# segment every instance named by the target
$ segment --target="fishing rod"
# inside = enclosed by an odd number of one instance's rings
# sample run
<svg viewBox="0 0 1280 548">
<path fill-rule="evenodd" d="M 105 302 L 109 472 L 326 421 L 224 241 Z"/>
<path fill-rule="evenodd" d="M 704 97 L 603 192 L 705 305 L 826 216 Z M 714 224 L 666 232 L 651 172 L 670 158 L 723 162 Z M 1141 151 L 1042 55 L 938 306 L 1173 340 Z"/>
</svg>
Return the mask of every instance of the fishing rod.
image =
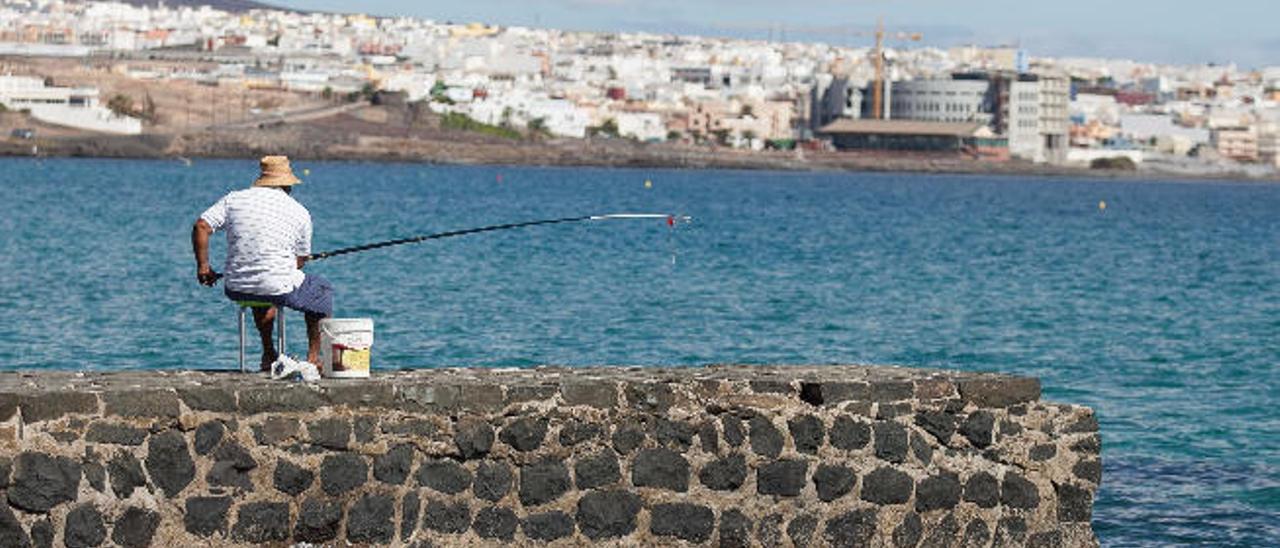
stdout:
<svg viewBox="0 0 1280 548">
<path fill-rule="evenodd" d="M 307 262 L 343 255 L 400 245 L 479 233 L 544 225 L 594 221 L 645 219 L 664 219 L 669 227 L 674 228 L 677 223 L 688 223 L 692 221 L 691 216 L 684 215 L 649 213 L 619 213 L 613 214 L 594 215 L 503 224 L 429 234 L 371 243 L 312 254 L 306 257 Z M 214 272 L 214 282 L 225 277 L 222 273 Z"/>
<path fill-rule="evenodd" d="M 664 219 L 669 227 L 674 227 L 678 223 L 691 223 L 691 217 L 682 215 L 651 213 L 617 213 L 613 214 L 593 215 L 503 224 L 429 234 L 365 244 L 309 255 L 306 259 L 312 261 L 343 255 L 388 247 L 480 233 L 544 225 L 595 221 L 649 219 Z"/>
</svg>

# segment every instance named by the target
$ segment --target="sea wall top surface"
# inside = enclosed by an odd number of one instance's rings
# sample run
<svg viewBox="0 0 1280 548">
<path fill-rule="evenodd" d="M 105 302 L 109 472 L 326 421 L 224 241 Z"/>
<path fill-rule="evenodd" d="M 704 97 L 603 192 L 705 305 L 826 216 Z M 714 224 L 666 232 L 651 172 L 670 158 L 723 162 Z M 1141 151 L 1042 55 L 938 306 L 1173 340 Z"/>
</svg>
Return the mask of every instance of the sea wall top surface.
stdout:
<svg viewBox="0 0 1280 548">
<path fill-rule="evenodd" d="M 630 368 L 444 369 L 378 373 L 369 380 L 326 380 L 312 385 L 267 380 L 264 375 L 220 372 L 0 373 L 0 534 L 1 546 L 221 546 L 327 544 L 414 546 L 530 545 L 843 546 L 1095 546 L 1091 507 L 1101 478 L 1100 441 L 1091 409 L 1041 402 L 1039 381 L 1024 377 L 888 367 L 832 366 L 714 366 L 702 368 Z"/>
<path fill-rule="evenodd" d="M 986 407 L 1002 407 L 1039 400 L 1040 386 L 1038 379 L 1006 375 L 878 366 L 723 366 L 668 368 L 634 367 L 498 369 L 449 368 L 379 372 L 369 379 L 328 379 L 310 385 L 269 380 L 265 375 L 217 371 L 23 372 L 0 373 L 0 421 L 8 420 L 21 409 L 24 422 L 37 422 L 76 413 L 147 417 L 179 417 L 184 410 L 250 414 L 312 410 L 323 407 L 391 408 L 409 411 L 473 410 L 494 411 L 510 405 L 533 401 L 552 402 L 558 405 L 661 410 L 677 404 L 677 400 L 708 399 L 730 404 L 776 406 L 791 401 L 815 406 L 920 400 L 951 400 Z"/>
</svg>

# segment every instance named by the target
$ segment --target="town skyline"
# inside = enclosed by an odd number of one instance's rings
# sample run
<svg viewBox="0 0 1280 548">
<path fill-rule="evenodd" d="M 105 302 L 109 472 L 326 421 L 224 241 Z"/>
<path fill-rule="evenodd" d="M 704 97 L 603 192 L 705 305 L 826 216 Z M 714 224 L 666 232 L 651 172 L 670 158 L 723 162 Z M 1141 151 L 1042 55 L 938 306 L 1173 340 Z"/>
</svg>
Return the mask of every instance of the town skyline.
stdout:
<svg viewBox="0 0 1280 548">
<path fill-rule="evenodd" d="M 261 6 L 225 4 L 228 11 L 186 3 L 158 8 L 112 2 L 17 2 L 0 7 L 0 51 L 19 59 L 45 59 L 0 82 L 0 102 L 52 124 L 121 134 L 213 132 L 344 117 L 354 110 L 375 109 L 362 115 L 412 148 L 452 131 L 537 143 L 543 138 L 627 140 L 641 146 L 661 143 L 702 151 L 740 149 L 789 160 L 814 153 L 853 158 L 861 151 L 949 154 L 967 161 L 1107 168 L 1117 165 L 1176 173 L 1280 173 L 1280 66 L 1262 68 L 1141 63 L 1132 60 L 1048 56 L 1026 48 L 998 46 L 923 47 L 910 33 L 878 50 L 870 33 L 859 36 L 869 44 L 744 39 L 634 32 L 566 32 L 550 26 L 499 25 L 419 16 L 394 17 L 284 8 L 244 12 Z M 192 120 L 191 95 L 208 97 L 208 106 Z M 384 93 L 404 109 L 379 110 Z M 71 58 L 97 65 L 88 73 L 77 72 Z M 157 93 L 172 83 L 188 88 L 181 93 Z"/>
<path fill-rule="evenodd" d="M 1163 64 L 1213 64 L 1260 68 L 1280 63 L 1280 41 L 1269 27 L 1280 15 L 1280 6 L 1261 0 L 1240 0 L 1216 3 L 1212 12 L 1189 0 L 1116 4 L 1102 0 L 1081 0 L 1070 4 L 1030 5 L 1012 0 L 988 0 L 962 7 L 939 0 L 836 2 L 829 0 L 797 0 L 784 12 L 774 3 L 751 0 L 735 3 L 731 11 L 716 0 L 654 0 L 646 3 L 632 0 L 552 0 L 530 3 L 501 0 L 478 0 L 462 4 L 436 1 L 373 0 L 360 3 L 359 12 L 380 16 L 405 16 L 455 22 L 469 22 L 593 32 L 644 32 L 782 41 L 822 42 L 837 45 L 866 45 L 870 38 L 856 34 L 873 30 L 877 18 L 884 18 L 887 30 L 923 33 L 923 41 L 900 46 L 1013 45 L 1038 56 L 1116 58 Z M 285 8 L 355 13 L 349 3 L 332 0 L 277 0 L 273 3 Z"/>
</svg>

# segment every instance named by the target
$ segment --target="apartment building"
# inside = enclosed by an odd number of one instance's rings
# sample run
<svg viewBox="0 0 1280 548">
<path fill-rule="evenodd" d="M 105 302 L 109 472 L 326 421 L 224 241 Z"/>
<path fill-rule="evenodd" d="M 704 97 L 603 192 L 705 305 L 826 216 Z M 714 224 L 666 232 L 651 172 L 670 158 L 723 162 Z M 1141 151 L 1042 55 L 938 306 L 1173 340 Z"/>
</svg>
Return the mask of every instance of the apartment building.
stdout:
<svg viewBox="0 0 1280 548">
<path fill-rule="evenodd" d="M 1069 81 L 1064 77 L 1053 76 L 1019 75 L 1010 82 L 1007 112 L 1010 153 L 1015 157 L 1042 163 L 1060 164 L 1065 162 L 1069 140 L 1068 110 L 1069 106 Z"/>
<path fill-rule="evenodd" d="M 1226 126 L 1213 129 L 1211 136 L 1211 144 L 1222 157 L 1244 162 L 1257 162 L 1260 158 L 1259 152 L 1260 147 L 1258 130 L 1253 126 Z"/>
<path fill-rule="evenodd" d="M 1280 169 L 1280 125 L 1275 121 L 1268 121 L 1258 125 L 1258 137 L 1259 157 L 1260 161 L 1269 166 Z"/>
<path fill-rule="evenodd" d="M 809 102 L 810 109 L 809 118 L 809 130 L 816 130 L 842 118 L 853 119 L 861 118 L 864 99 L 863 84 L 853 82 L 849 77 L 824 74 L 818 76 L 811 88 Z"/>
</svg>

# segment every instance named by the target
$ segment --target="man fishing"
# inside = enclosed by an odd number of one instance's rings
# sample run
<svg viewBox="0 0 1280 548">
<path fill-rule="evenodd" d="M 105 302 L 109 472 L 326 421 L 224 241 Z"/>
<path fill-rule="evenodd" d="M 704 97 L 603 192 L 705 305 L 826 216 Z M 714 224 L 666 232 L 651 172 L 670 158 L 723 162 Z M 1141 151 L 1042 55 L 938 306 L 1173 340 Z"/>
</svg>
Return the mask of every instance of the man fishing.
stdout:
<svg viewBox="0 0 1280 548">
<path fill-rule="evenodd" d="M 197 280 L 204 286 L 214 286 L 219 278 L 225 278 L 224 291 L 230 300 L 270 302 L 273 308 L 253 308 L 254 320 L 262 341 L 261 369 L 268 372 L 279 356 L 272 335 L 275 316 L 281 306 L 305 313 L 308 339 L 308 363 L 317 364 L 320 345 L 319 321 L 332 315 L 334 291 L 329 282 L 318 275 L 304 273 L 302 269 L 311 253 L 312 224 L 309 212 L 291 196 L 292 186 L 302 182 L 292 173 L 288 158 L 284 156 L 265 156 L 260 161 L 261 174 L 250 188 L 231 192 L 205 211 L 194 224 L 191 237 L 197 268 Z M 220 275 L 211 268 L 208 257 L 209 235 L 225 229 L 228 248 L 224 272 Z"/>
</svg>

